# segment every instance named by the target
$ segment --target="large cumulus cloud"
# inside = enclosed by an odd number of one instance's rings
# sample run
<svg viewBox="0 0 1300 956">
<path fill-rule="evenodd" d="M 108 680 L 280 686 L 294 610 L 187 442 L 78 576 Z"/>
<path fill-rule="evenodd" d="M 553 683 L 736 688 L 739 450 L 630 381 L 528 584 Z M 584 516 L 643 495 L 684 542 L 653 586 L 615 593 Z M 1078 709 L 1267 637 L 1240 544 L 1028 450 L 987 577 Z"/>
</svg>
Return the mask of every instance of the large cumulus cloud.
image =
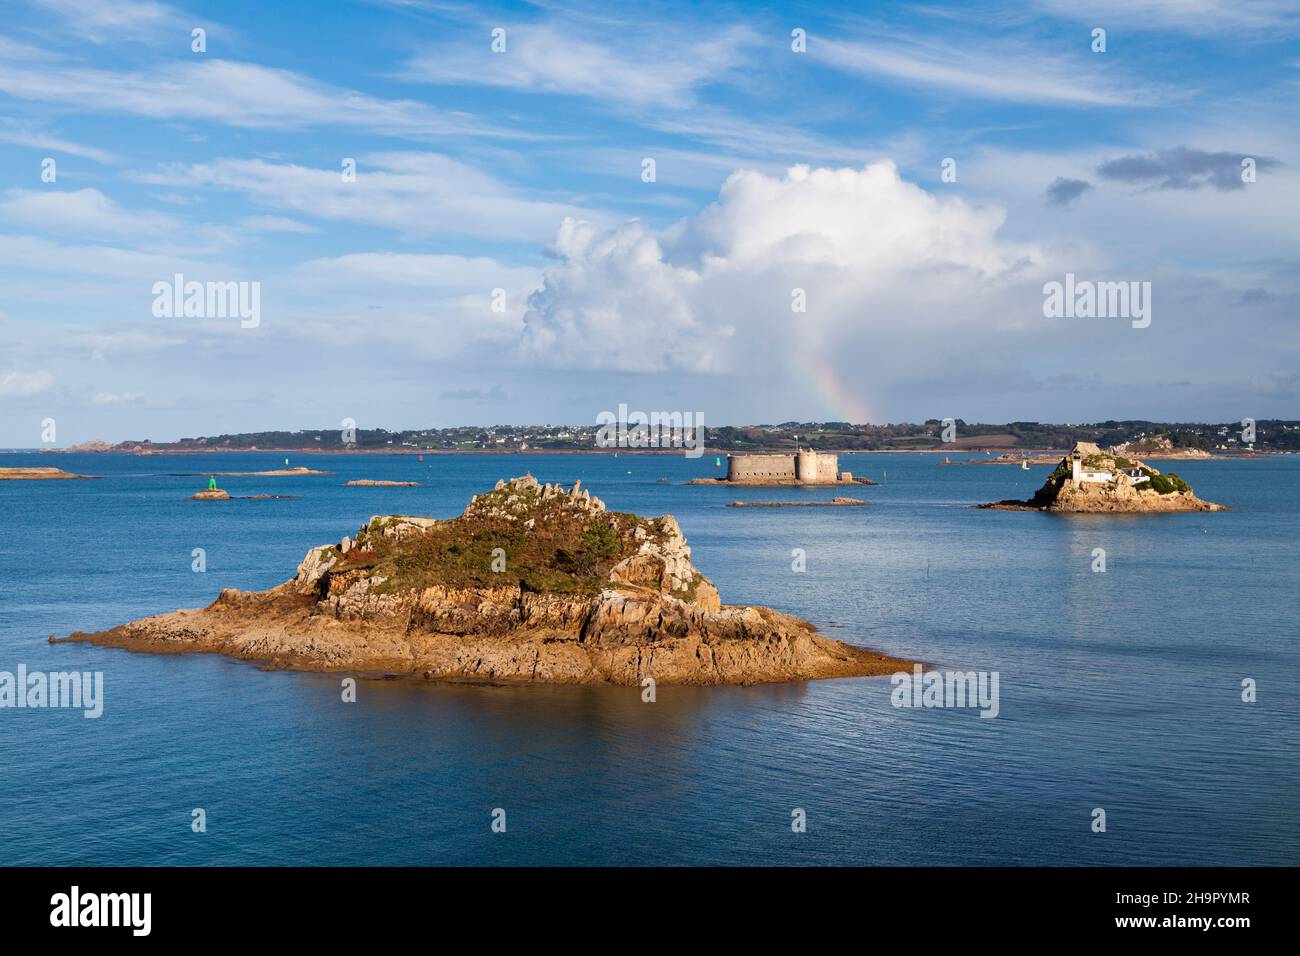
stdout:
<svg viewBox="0 0 1300 956">
<path fill-rule="evenodd" d="M 944 329 L 1010 327 L 1037 314 L 1045 253 L 1036 246 L 1000 240 L 1003 211 L 932 194 L 901 179 L 892 163 L 882 161 L 862 168 L 816 169 L 796 165 L 781 178 L 744 170 L 729 176 L 715 204 L 657 235 L 636 221 L 608 230 L 566 219 L 551 250 L 558 261 L 528 302 L 523 347 L 529 360 L 543 365 L 632 371 L 759 372 L 793 350 L 827 352 L 843 360 L 892 344 L 924 356 L 924 333 L 944 334 Z M 794 290 L 803 290 L 807 312 L 792 311 Z M 1009 303 L 1018 294 L 1021 307 Z"/>
</svg>

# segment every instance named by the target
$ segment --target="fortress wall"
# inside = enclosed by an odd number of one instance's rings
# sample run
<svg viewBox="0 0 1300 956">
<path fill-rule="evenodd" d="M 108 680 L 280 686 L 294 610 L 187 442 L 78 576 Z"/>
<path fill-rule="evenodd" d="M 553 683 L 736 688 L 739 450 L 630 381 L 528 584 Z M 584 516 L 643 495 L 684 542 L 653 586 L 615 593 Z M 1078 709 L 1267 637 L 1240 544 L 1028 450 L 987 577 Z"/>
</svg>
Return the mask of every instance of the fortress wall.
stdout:
<svg viewBox="0 0 1300 956">
<path fill-rule="evenodd" d="M 762 455 L 729 455 L 727 480 L 795 479 L 794 455 L 764 454 Z"/>
<path fill-rule="evenodd" d="M 797 454 L 771 454 L 729 455 L 727 477 L 729 481 L 794 480 L 804 482 L 835 482 L 838 478 L 838 456 L 833 454 L 821 454 L 810 451 L 803 451 Z"/>
</svg>

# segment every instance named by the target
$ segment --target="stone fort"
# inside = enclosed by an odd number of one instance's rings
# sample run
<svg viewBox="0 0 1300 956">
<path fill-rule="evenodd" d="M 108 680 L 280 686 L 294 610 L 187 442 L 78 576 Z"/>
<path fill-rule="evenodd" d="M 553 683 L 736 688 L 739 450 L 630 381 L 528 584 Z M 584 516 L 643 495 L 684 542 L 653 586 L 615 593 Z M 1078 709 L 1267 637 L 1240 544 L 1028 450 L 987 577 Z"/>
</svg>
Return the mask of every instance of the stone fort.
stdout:
<svg viewBox="0 0 1300 956">
<path fill-rule="evenodd" d="M 838 470 L 838 455 L 818 453 L 810 449 L 804 449 L 792 454 L 745 454 L 728 456 L 727 481 L 741 483 L 781 483 L 816 484 L 853 482 L 852 474 L 846 472 L 841 475 Z"/>
</svg>

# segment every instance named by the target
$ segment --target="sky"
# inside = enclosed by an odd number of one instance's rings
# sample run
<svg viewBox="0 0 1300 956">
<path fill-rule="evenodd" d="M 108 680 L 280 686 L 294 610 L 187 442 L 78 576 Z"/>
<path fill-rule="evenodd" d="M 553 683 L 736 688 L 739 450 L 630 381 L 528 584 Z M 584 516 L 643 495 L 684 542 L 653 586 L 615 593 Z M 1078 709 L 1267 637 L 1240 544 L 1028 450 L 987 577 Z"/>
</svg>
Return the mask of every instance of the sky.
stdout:
<svg viewBox="0 0 1300 956">
<path fill-rule="evenodd" d="M 468 4 L 397 0 L 346 3 L 9 0 L 0 30 L 0 446 L 37 447 L 53 419 L 59 444 L 357 425 L 392 429 L 470 424 L 587 423 L 616 408 L 701 413 L 706 425 L 818 420 L 886 423 L 950 417 L 979 422 L 1300 418 L 1300 5 L 1269 0 L 1027 0 L 1021 3 Z M 1066 279 L 1149 289 L 1148 325 L 1127 316 L 1045 315 L 1046 286 Z M 256 317 L 221 315 L 200 294 L 195 314 L 169 314 L 175 280 L 257 291 Z"/>
</svg>

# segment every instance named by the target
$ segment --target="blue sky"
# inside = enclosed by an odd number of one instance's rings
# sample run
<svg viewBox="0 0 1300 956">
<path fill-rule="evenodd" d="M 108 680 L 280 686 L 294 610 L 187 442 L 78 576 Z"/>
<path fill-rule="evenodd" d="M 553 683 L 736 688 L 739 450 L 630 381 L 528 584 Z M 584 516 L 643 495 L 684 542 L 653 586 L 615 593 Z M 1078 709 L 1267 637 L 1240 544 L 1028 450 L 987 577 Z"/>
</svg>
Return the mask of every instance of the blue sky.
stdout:
<svg viewBox="0 0 1300 956">
<path fill-rule="evenodd" d="M 152 0 L 18 0 L 0 27 L 0 445 L 36 446 L 43 418 L 59 422 L 59 443 L 331 425 L 348 416 L 366 427 L 590 420 L 616 406 L 701 412 L 715 424 L 796 419 L 1050 421 L 1300 417 L 1297 336 L 1300 187 L 1296 161 L 1300 15 L 1293 4 L 1174 0 L 960 4 L 500 4 L 422 2 L 169 4 Z M 1121 318 L 1045 319 L 1042 286 L 1069 273 L 1086 280 L 1151 282 L 1152 325 L 1138 330 Z M 154 316 L 152 286 L 180 272 L 193 281 L 260 283 L 260 322 Z M 192 51 L 193 29 L 206 30 L 206 51 Z M 354 183 L 339 175 L 345 158 L 357 161 Z M 1105 29 L 1105 52 L 1093 52 L 1093 29 Z M 803 290 L 807 311 L 791 311 L 793 290 Z M 791 49 L 794 29 L 805 31 L 806 51 Z"/>
</svg>

